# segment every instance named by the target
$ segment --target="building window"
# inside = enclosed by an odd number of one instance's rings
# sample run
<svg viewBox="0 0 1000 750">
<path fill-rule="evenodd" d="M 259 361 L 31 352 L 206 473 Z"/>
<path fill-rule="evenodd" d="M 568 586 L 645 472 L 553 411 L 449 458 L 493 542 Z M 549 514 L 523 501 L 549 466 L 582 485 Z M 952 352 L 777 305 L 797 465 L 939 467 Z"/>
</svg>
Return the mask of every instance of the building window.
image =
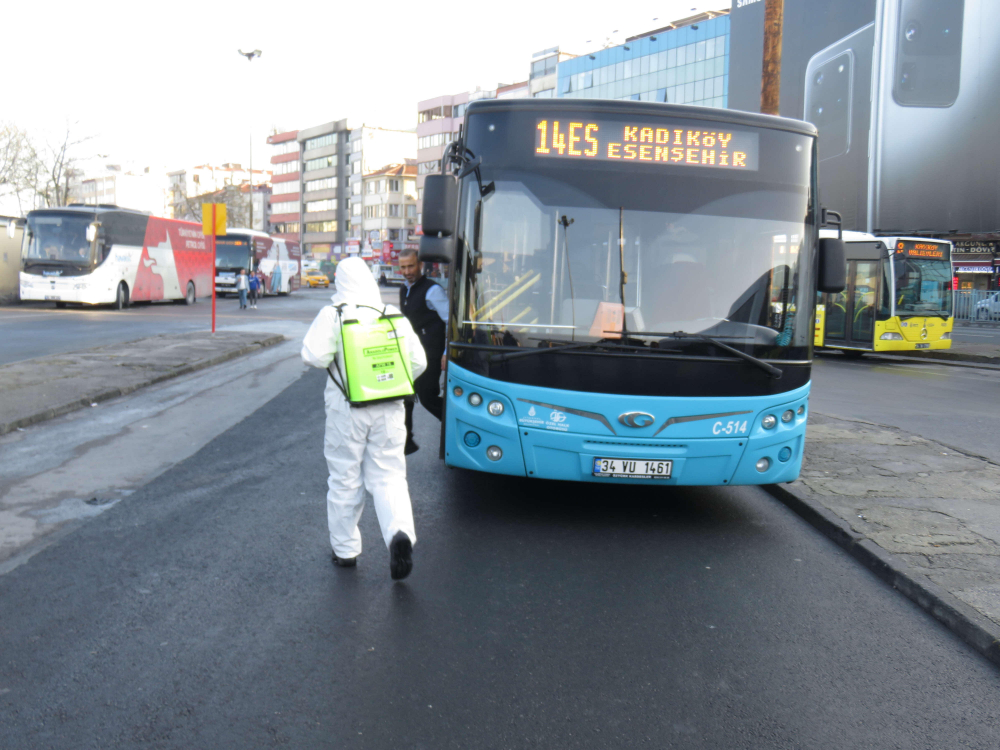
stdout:
<svg viewBox="0 0 1000 750">
<path fill-rule="evenodd" d="M 464 117 L 468 105 L 467 103 L 463 103 L 454 106 L 453 113 L 453 117 L 458 118 Z"/>
<path fill-rule="evenodd" d="M 304 171 L 314 171 L 319 169 L 323 169 L 336 166 L 336 156 L 331 155 L 314 159 L 311 159 L 304 162 Z"/>
<path fill-rule="evenodd" d="M 298 234 L 299 230 L 299 222 L 280 222 L 278 223 L 272 224 L 272 232 L 279 234 Z"/>
<path fill-rule="evenodd" d="M 416 181 L 411 179 L 406 179 L 408 180 L 404 180 L 404 194 L 407 198 L 416 199 L 417 196 Z"/>
<path fill-rule="evenodd" d="M 378 204 L 374 205 L 365 206 L 365 218 L 384 218 L 386 215 L 386 208 L 385 204 Z"/>
<path fill-rule="evenodd" d="M 549 88 L 537 92 L 532 96 L 535 98 L 553 98 L 555 93 L 555 89 Z"/>
<path fill-rule="evenodd" d="M 388 179 L 388 192 L 400 192 L 401 186 L 401 181 L 397 179 Z"/>
<path fill-rule="evenodd" d="M 418 138 L 418 149 L 430 148 L 446 144 L 452 137 L 451 133 L 439 133 Z"/>
<path fill-rule="evenodd" d="M 360 159 L 352 163 L 351 168 L 352 166 L 352 174 L 360 174 L 361 170 L 361 161 Z"/>
<path fill-rule="evenodd" d="M 337 208 L 337 203 L 336 199 L 328 199 L 324 200 L 307 202 L 305 204 L 305 212 L 310 213 L 324 211 L 335 211 Z"/>
<path fill-rule="evenodd" d="M 331 133 L 324 135 L 309 139 L 304 142 L 304 151 L 312 150 L 332 145 L 336 145 L 337 133 Z"/>
<path fill-rule="evenodd" d="M 424 189 L 422 188 L 418 188 L 417 191 L 417 200 L 421 200 L 422 202 Z"/>
<path fill-rule="evenodd" d="M 409 218 L 413 218 L 417 216 L 416 206 L 412 204 L 406 205 L 406 216 Z"/>
<path fill-rule="evenodd" d="M 272 165 L 272 171 L 273 175 L 280 175 L 292 173 L 299 171 L 299 161 L 291 161 Z M 195 174 L 196 182 L 198 176 Z"/>
<path fill-rule="evenodd" d="M 361 195 L 362 191 L 362 184 L 359 180 L 351 184 L 351 195 Z"/>
<path fill-rule="evenodd" d="M 330 232 L 337 232 L 337 220 L 329 220 L 331 221 L 315 222 L 307 222 L 305 225 L 305 230 L 307 233 Z"/>
<path fill-rule="evenodd" d="M 279 156 L 294 152 L 299 152 L 299 143 L 295 140 L 281 142 L 283 143 L 272 144 L 273 156 Z"/>
<path fill-rule="evenodd" d="M 360 137 L 355 139 L 351 142 L 351 153 L 360 153 L 362 150 L 362 142 Z"/>
<path fill-rule="evenodd" d="M 444 105 L 438 107 L 422 111 L 418 113 L 418 123 L 451 117 L 452 115 L 452 105 Z"/>
<path fill-rule="evenodd" d="M 334 176 L 318 180 L 305 181 L 305 191 L 310 192 L 328 189 L 335 189 L 337 186 L 337 177 Z"/>
<path fill-rule="evenodd" d="M 362 210 L 362 205 L 359 203 L 353 203 L 351 208 L 351 212 L 353 216 L 361 216 Z"/>
<path fill-rule="evenodd" d="M 398 204 L 388 204 L 388 216 L 397 218 L 401 216 L 401 206 Z"/>
<path fill-rule="evenodd" d="M 422 162 L 418 164 L 418 174 L 422 175 L 436 173 L 440 172 L 441 164 L 441 160 L 434 160 L 432 161 Z"/>
<path fill-rule="evenodd" d="M 271 214 L 298 214 L 300 209 L 300 201 L 296 200 L 290 200 L 276 203 L 272 201 L 271 206 Z"/>
<path fill-rule="evenodd" d="M 557 68 L 558 55 L 553 55 L 543 59 L 533 61 L 531 67 L 530 78 L 532 79 L 555 73 Z"/>
<path fill-rule="evenodd" d="M 273 183 L 272 190 L 272 194 L 276 195 L 299 192 L 300 184 L 298 180 L 293 180 L 293 181 Z"/>
</svg>

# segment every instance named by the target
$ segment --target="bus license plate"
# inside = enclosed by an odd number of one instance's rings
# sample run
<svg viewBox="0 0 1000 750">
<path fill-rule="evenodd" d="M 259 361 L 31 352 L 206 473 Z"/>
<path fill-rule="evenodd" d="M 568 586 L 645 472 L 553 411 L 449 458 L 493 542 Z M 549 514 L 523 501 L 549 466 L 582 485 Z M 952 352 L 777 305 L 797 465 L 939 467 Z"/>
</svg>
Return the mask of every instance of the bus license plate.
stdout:
<svg viewBox="0 0 1000 750">
<path fill-rule="evenodd" d="M 672 460 L 666 460 L 626 459 L 616 458 L 594 458 L 593 475 L 602 477 L 625 478 L 669 479 L 672 471 Z"/>
<path fill-rule="evenodd" d="M 930 345 L 929 343 L 916 343 L 915 346 L 916 349 L 929 349 Z"/>
<path fill-rule="evenodd" d="M 52 295 L 47 295 L 43 298 L 47 301 L 61 301 L 61 297 L 60 296 Z"/>
</svg>

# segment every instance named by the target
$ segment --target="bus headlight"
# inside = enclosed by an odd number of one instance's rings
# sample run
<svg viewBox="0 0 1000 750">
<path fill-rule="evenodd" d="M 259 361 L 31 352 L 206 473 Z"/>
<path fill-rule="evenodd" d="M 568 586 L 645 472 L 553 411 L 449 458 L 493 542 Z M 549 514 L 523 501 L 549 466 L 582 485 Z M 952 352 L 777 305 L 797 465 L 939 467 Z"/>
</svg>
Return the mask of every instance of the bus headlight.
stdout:
<svg viewBox="0 0 1000 750">
<path fill-rule="evenodd" d="M 457 397 L 461 397 L 462 396 L 464 392 L 462 388 L 460 386 L 456 386 L 453 390 L 453 394 Z"/>
<path fill-rule="evenodd" d="M 756 462 L 755 467 L 758 472 L 763 473 L 769 469 L 771 464 L 770 459 L 766 457 L 762 457 Z"/>
<path fill-rule="evenodd" d="M 784 411 L 781 418 L 783 423 L 787 423 L 791 422 L 794 418 L 794 413 L 791 409 Z"/>
<path fill-rule="evenodd" d="M 880 340 L 899 341 L 904 340 L 901 334 L 894 332 L 887 332 L 880 335 Z"/>
<path fill-rule="evenodd" d="M 504 406 L 501 402 L 494 400 L 489 403 L 487 409 L 490 414 L 495 417 L 498 417 L 502 415 L 504 411 Z"/>
<path fill-rule="evenodd" d="M 500 447 L 494 445 L 487 448 L 486 453 L 488 459 L 492 461 L 499 461 L 502 457 L 503 453 Z"/>
<path fill-rule="evenodd" d="M 774 415 L 770 414 L 763 417 L 761 424 L 764 429 L 773 429 L 776 425 L 777 419 Z"/>
<path fill-rule="evenodd" d="M 469 404 L 475 407 L 480 405 L 482 402 L 482 398 L 480 394 L 474 392 L 469 395 L 468 400 Z"/>
<path fill-rule="evenodd" d="M 946 332 L 941 334 L 940 339 L 943 340 L 951 340 L 952 337 L 951 332 Z"/>
</svg>

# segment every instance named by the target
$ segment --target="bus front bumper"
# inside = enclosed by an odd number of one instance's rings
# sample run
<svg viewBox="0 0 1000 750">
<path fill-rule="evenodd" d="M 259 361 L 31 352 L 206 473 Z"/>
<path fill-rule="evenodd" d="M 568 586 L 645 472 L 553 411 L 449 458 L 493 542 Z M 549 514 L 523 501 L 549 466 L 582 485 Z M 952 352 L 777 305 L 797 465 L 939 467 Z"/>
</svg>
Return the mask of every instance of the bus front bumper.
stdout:
<svg viewBox="0 0 1000 750">
<path fill-rule="evenodd" d="M 809 386 L 774 396 L 716 399 L 690 399 L 655 397 L 641 399 L 649 413 L 667 414 L 741 412 L 734 435 L 724 434 L 732 419 L 712 419 L 679 423 L 655 436 L 657 424 L 635 430 L 618 424 L 617 415 L 633 408 L 636 398 L 609 394 L 584 394 L 496 382 L 465 371 L 450 363 L 447 389 L 445 463 L 454 467 L 533 478 L 623 484 L 700 485 L 747 485 L 792 482 L 799 476 L 803 456 Z M 669 462 L 669 477 L 595 476 L 600 459 L 646 462 Z M 532 417 L 526 417 L 525 405 L 532 403 L 585 405 L 612 415 L 601 423 L 574 419 L 552 422 L 549 407 L 538 408 Z M 495 400 L 505 407 L 499 416 L 491 415 L 488 406 Z M 765 415 L 776 415 L 776 425 L 768 429 L 761 425 Z M 471 404 L 469 396 L 475 392 L 482 400 L 478 405 Z M 787 423 L 779 417 L 789 411 L 795 416 Z M 565 429 L 566 425 L 583 428 L 578 432 Z"/>
<path fill-rule="evenodd" d="M 19 292 L 21 301 L 48 301 L 94 305 L 112 303 L 115 298 L 116 289 L 102 289 L 97 283 L 81 281 L 82 277 L 45 277 L 21 272 L 19 279 Z"/>
</svg>

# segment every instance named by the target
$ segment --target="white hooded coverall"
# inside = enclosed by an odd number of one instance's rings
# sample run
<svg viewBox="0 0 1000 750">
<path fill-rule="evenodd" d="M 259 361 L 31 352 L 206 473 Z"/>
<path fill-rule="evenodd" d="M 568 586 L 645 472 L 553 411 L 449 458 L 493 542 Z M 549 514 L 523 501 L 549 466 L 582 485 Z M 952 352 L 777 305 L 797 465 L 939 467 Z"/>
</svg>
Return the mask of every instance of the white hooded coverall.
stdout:
<svg viewBox="0 0 1000 750">
<path fill-rule="evenodd" d="M 402 531 L 415 543 L 416 537 L 406 477 L 404 407 L 402 399 L 352 408 L 341 391 L 328 377 L 324 395 L 326 414 L 324 452 L 329 470 L 327 508 L 331 548 L 339 559 L 354 558 L 362 552 L 362 542 L 358 525 L 364 506 L 364 490 L 371 492 L 383 537 L 387 547 L 397 531 Z M 341 333 L 336 306 L 344 303 L 343 320 L 357 319 L 363 322 L 376 320 L 383 308 L 390 314 L 400 314 L 396 307 L 383 305 L 377 283 L 363 260 L 354 256 L 339 262 L 335 276 L 336 292 L 332 297 L 333 305 L 323 308 L 312 323 L 303 341 L 301 356 L 305 364 L 324 369 L 335 361 L 341 384 L 345 383 Z M 426 369 L 425 353 L 408 320 L 402 316 L 392 321 L 405 342 L 414 380 Z"/>
</svg>

